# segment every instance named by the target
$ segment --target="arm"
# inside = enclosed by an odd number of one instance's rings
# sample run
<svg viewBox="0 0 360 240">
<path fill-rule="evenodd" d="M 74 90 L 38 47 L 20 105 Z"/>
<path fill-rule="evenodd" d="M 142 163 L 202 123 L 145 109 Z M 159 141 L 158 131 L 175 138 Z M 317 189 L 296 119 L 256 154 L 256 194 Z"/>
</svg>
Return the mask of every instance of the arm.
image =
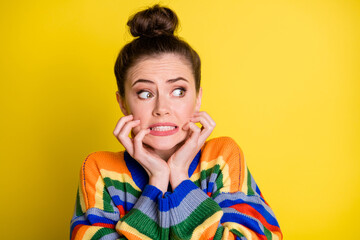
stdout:
<svg viewBox="0 0 360 240">
<path fill-rule="evenodd" d="M 115 231 L 115 226 L 120 217 L 120 213 L 115 209 L 110 210 L 111 205 L 105 203 L 102 205 L 108 209 L 105 212 L 104 209 L 94 207 L 90 207 L 88 202 L 86 199 L 88 194 L 84 193 L 85 185 L 84 187 L 85 181 L 84 181 L 79 184 L 79 188 L 78 188 L 75 207 L 74 214 L 71 221 L 70 236 L 70 240 L 85 239 L 99 239 L 106 236 L 106 239 L 119 239 L 120 235 Z M 103 195 L 107 198 L 111 198 L 106 191 Z M 81 180 L 84 175 L 85 174 L 81 174 Z"/>
<path fill-rule="evenodd" d="M 170 172 L 166 162 L 156 155 L 153 150 L 144 146 L 143 141 L 144 136 L 150 132 L 150 129 L 142 129 L 132 138 L 128 137 L 131 131 L 134 127 L 141 125 L 139 120 L 134 120 L 132 115 L 121 117 L 114 131 L 116 138 L 121 142 L 128 152 L 131 157 L 145 170 L 149 178 L 149 185 L 146 186 L 141 195 L 134 206 L 127 215 L 122 218 L 116 225 L 116 230 L 130 239 L 166 239 L 169 232 L 167 206 L 166 201 L 162 199 L 163 193 L 167 189 L 169 181 L 169 174 Z"/>
<path fill-rule="evenodd" d="M 142 192 L 133 181 L 129 180 L 129 176 L 126 170 L 121 166 L 107 174 L 102 167 L 101 163 L 107 166 L 114 164 L 106 160 L 104 155 L 90 155 L 85 161 L 82 168 L 74 215 L 71 224 L 71 239 L 139 239 L 160 239 L 160 236 L 168 234 L 168 228 L 166 228 L 166 220 L 158 209 L 162 207 L 162 192 L 157 187 L 150 185 L 146 185 Z M 118 158 L 113 161 L 118 161 Z"/>
<path fill-rule="evenodd" d="M 247 168 L 243 155 L 240 149 L 233 140 L 226 138 L 227 151 L 219 151 L 215 154 L 203 153 L 208 155 L 209 159 L 201 161 L 201 165 L 200 172 L 191 176 L 192 181 L 188 180 L 183 180 L 174 191 L 170 197 L 170 214 L 171 224 L 170 233 L 173 238 L 190 239 L 233 239 L 237 238 L 242 239 L 282 239 L 282 234 L 274 214 L 262 196 L 260 191 Z M 207 147 L 218 148 L 219 142 Z"/>
</svg>

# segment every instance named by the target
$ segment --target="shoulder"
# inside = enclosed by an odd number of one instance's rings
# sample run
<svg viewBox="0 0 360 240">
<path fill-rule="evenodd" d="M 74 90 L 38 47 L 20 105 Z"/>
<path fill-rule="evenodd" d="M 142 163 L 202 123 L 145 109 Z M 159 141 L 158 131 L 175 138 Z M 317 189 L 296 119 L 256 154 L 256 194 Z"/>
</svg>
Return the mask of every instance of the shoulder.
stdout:
<svg viewBox="0 0 360 240">
<path fill-rule="evenodd" d="M 219 137 L 210 140 L 205 143 L 202 149 L 201 156 L 201 164 L 206 165 L 219 165 L 223 175 L 224 179 L 224 186 L 226 186 L 222 191 L 231 192 L 237 192 L 243 181 L 246 165 L 243 153 L 241 149 L 238 145 L 235 140 L 230 137 Z"/>
<path fill-rule="evenodd" d="M 241 149 L 238 145 L 235 140 L 230 137 L 224 137 L 226 136 L 222 137 L 218 137 L 207 141 L 204 145 L 202 149 L 202 154 L 206 154 L 214 157 L 218 156 L 222 156 L 225 160 L 231 158 L 235 156 L 239 158 L 243 158 L 243 153 Z"/>
<path fill-rule="evenodd" d="M 118 152 L 102 151 L 98 151 L 96 152 L 90 153 L 83 162 L 82 165 L 82 171 L 92 170 L 95 169 L 99 170 L 102 169 L 106 169 L 111 170 L 116 169 L 124 165 L 125 164 L 124 157 L 124 152 L 122 151 Z"/>
<path fill-rule="evenodd" d="M 84 200 L 87 208 L 93 207 L 99 205 L 102 201 L 99 200 L 99 196 L 102 196 L 103 193 L 104 183 L 103 179 L 109 175 L 115 175 L 115 173 L 127 172 L 126 164 L 124 160 L 124 152 L 97 151 L 89 154 L 83 162 L 80 170 L 80 174 L 81 190 L 84 197 Z"/>
<path fill-rule="evenodd" d="M 81 181 L 82 181 L 84 185 L 93 186 L 97 183 L 99 177 L 104 178 L 104 173 L 111 172 L 118 172 L 116 173 L 128 172 L 124 158 L 124 151 L 119 152 L 101 151 L 97 151 L 99 152 L 94 152 L 88 155 L 82 164 L 80 172 L 81 177 Z"/>
<path fill-rule="evenodd" d="M 81 170 L 82 174 L 100 172 L 101 170 L 116 171 L 122 171 L 120 170 L 127 166 L 126 165 L 124 159 L 124 153 L 123 151 L 119 152 L 101 151 L 97 151 L 99 152 L 94 152 L 89 154 L 83 162 L 82 165 Z"/>
</svg>

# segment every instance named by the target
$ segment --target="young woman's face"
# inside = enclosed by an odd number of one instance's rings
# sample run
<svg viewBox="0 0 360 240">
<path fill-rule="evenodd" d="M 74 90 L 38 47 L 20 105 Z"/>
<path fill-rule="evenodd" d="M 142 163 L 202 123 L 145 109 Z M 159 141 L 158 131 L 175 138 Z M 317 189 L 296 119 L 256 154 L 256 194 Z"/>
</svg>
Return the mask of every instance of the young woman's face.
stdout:
<svg viewBox="0 0 360 240">
<path fill-rule="evenodd" d="M 145 58 L 129 69 L 125 83 L 125 99 L 118 98 L 123 113 L 126 115 L 132 114 L 135 120 L 140 119 L 140 126 L 133 128 L 133 134 L 135 135 L 142 129 L 146 129 L 150 128 L 150 133 L 144 137 L 143 142 L 156 150 L 171 150 L 187 138 L 188 132 L 182 129 L 185 124 L 188 123 L 194 112 L 199 111 L 201 102 L 201 88 L 198 95 L 195 88 L 195 82 L 191 67 L 185 60 L 178 55 L 174 54 L 163 54 L 159 56 Z"/>
</svg>

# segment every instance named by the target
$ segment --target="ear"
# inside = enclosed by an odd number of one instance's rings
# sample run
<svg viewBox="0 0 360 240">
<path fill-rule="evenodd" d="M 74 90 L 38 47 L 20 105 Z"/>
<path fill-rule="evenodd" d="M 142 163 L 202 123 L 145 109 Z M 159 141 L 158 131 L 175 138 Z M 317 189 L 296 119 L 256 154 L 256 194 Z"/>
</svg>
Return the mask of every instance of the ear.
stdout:
<svg viewBox="0 0 360 240">
<path fill-rule="evenodd" d="M 123 114 L 126 116 L 127 115 L 129 115 L 129 111 L 126 109 L 128 109 L 126 103 L 125 99 L 120 95 L 119 91 L 116 91 L 116 95 L 117 101 Z"/>
<path fill-rule="evenodd" d="M 200 111 L 201 104 L 202 94 L 202 89 L 200 86 L 199 91 L 197 94 L 196 103 L 195 110 L 196 112 Z"/>
</svg>

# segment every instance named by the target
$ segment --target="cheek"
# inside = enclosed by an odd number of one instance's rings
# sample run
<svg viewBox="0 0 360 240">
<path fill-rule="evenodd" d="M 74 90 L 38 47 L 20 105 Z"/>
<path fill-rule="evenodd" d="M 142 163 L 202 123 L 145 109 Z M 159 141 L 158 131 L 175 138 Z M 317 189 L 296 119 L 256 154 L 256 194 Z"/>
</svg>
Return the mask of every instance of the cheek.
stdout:
<svg viewBox="0 0 360 240">
<path fill-rule="evenodd" d="M 145 108 L 138 105 L 138 106 L 130 108 L 132 114 L 134 118 L 134 120 L 140 120 L 140 126 L 138 126 L 132 129 L 132 132 L 136 135 L 141 129 L 146 128 L 147 128 L 148 121 L 149 117 L 148 116 L 149 114 L 148 109 L 150 108 Z"/>
<path fill-rule="evenodd" d="M 177 109 L 177 113 L 178 117 L 184 121 L 185 122 L 189 121 L 189 119 L 193 117 L 193 115 L 195 112 L 195 106 L 190 104 L 189 105 L 185 105 L 181 108 L 179 108 Z"/>
</svg>

